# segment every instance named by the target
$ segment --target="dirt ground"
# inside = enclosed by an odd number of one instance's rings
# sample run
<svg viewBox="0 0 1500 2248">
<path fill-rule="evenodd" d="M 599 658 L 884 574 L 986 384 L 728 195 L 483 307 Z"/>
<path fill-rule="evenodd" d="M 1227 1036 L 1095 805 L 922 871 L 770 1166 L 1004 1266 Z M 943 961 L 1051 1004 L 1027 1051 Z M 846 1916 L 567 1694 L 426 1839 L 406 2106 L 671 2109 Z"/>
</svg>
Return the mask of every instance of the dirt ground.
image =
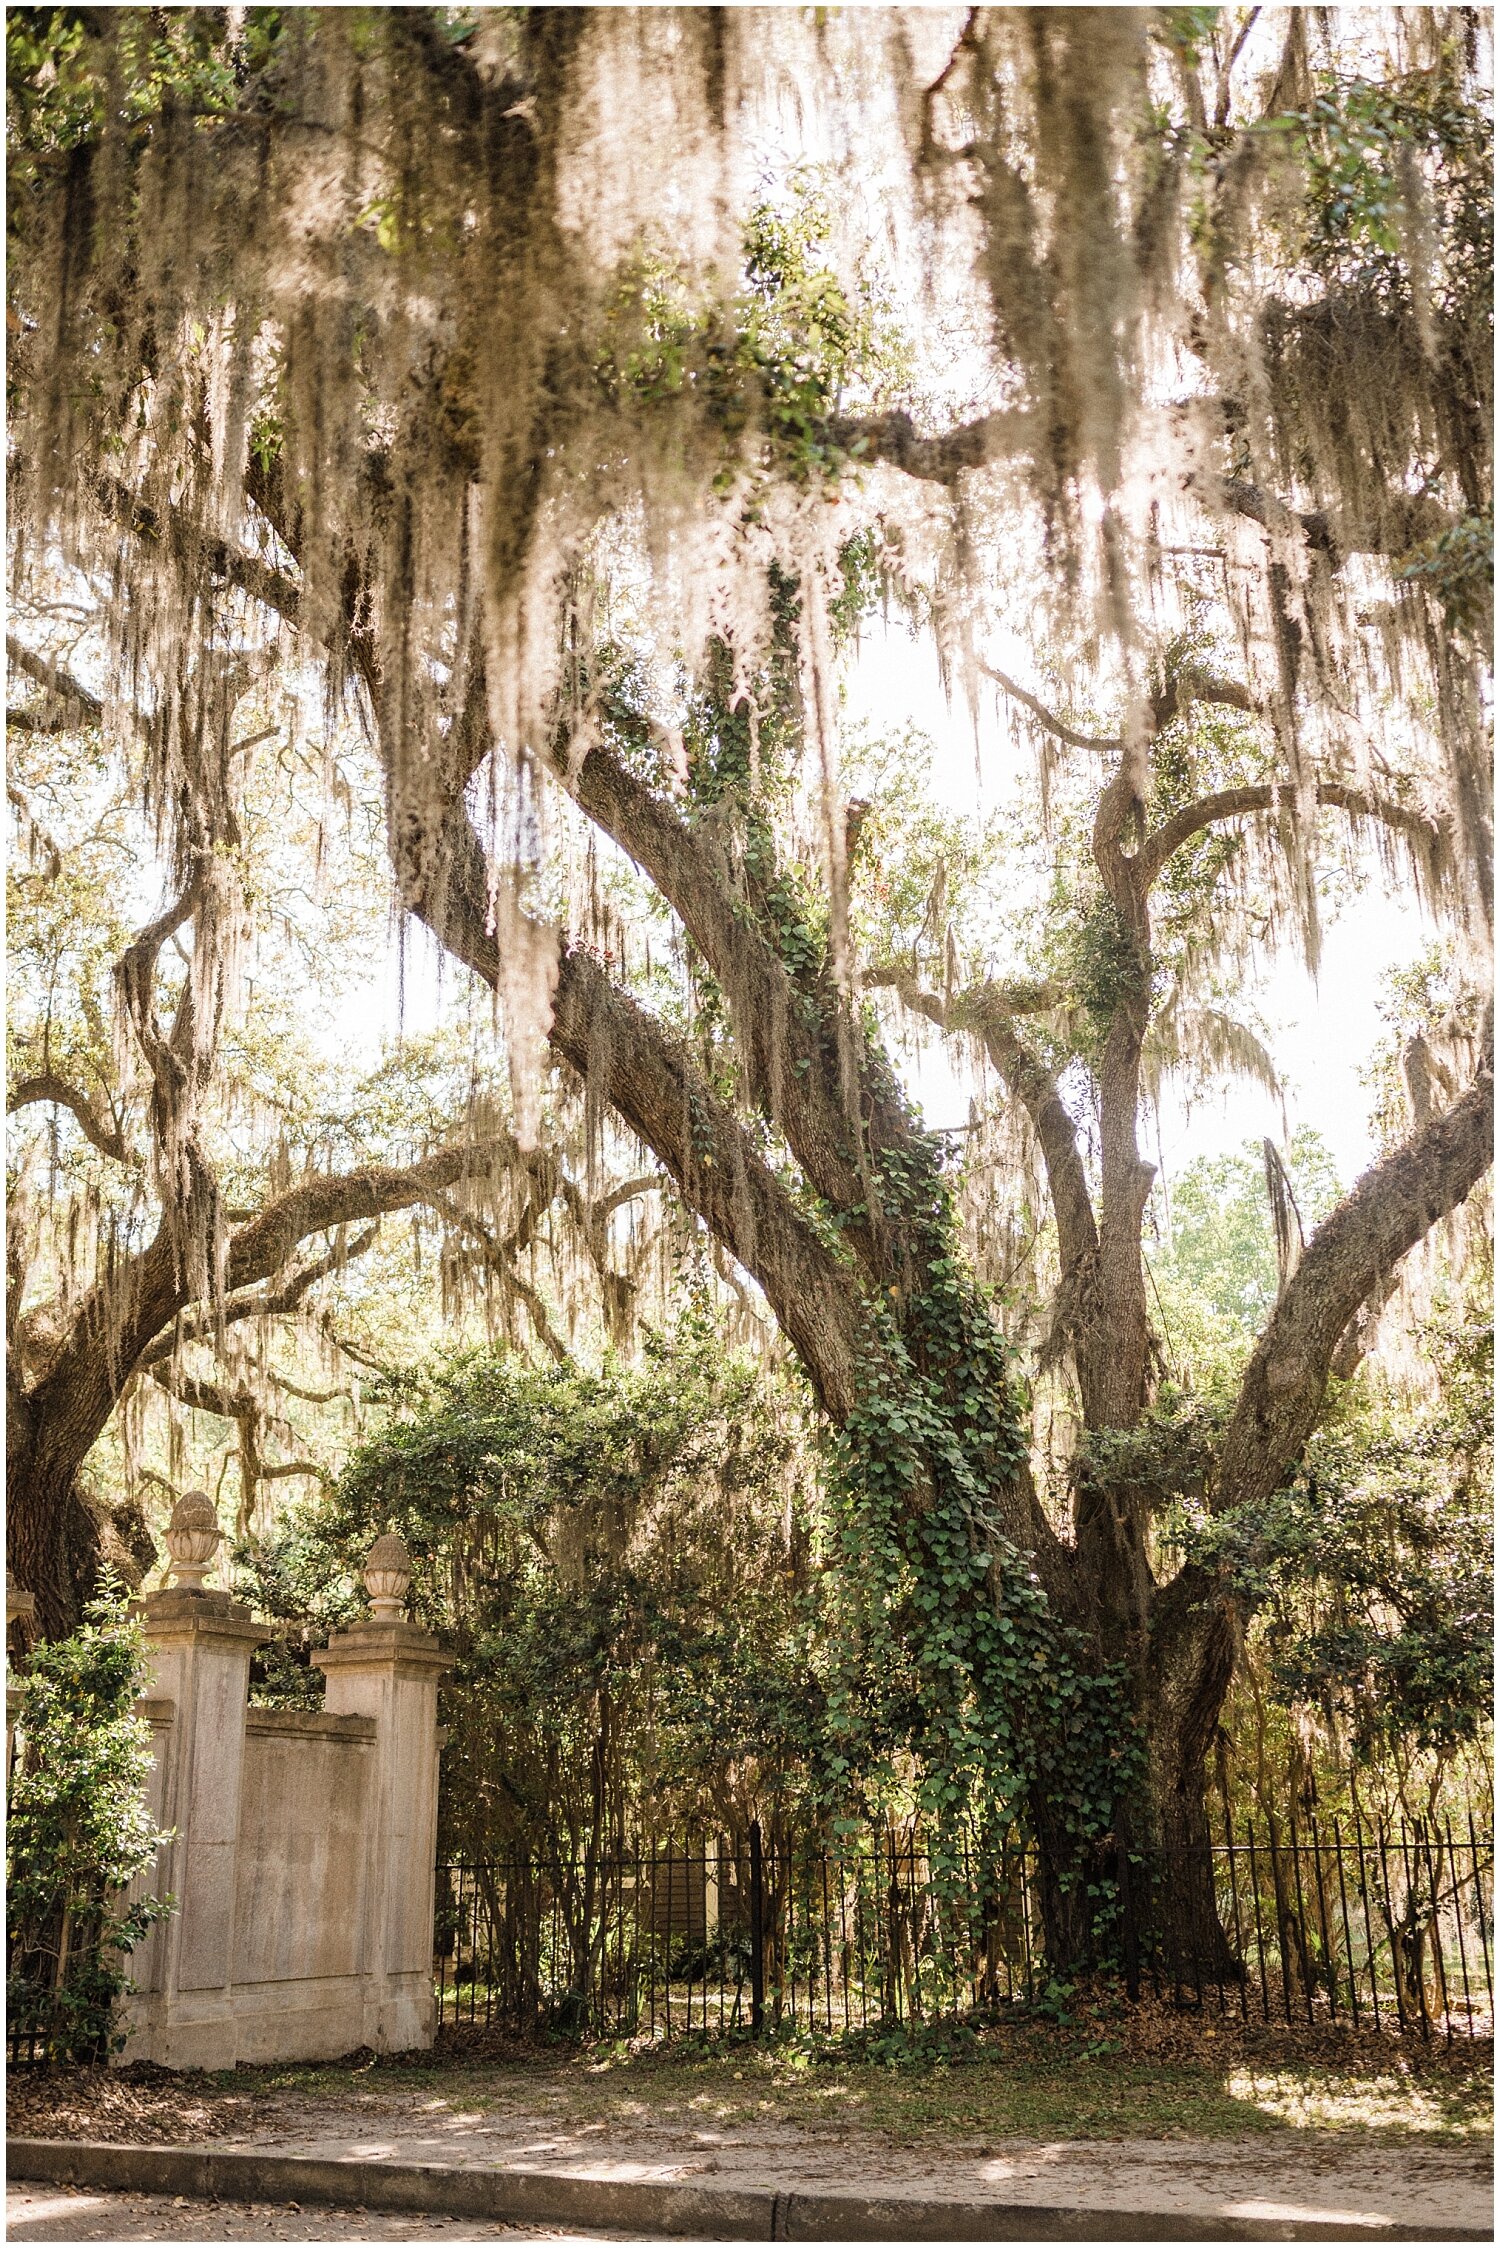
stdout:
<svg viewBox="0 0 1500 2248">
<path fill-rule="evenodd" d="M 218 2144 L 296 2154 L 413 2161 L 627 2179 L 1159 2210 L 1217 2216 L 1346 2218 L 1388 2223 L 1396 2235 L 1415 2223 L 1487 2228 L 1493 2220 L 1488 2048 L 1401 2050 L 1394 2042 L 1277 2034 L 1163 2018 L 1158 2021 L 1034 2028 L 950 2055 L 833 2057 L 803 2050 L 727 2045 L 640 2053 L 621 2046 L 464 2048 L 376 2063 L 372 2055 L 325 2067 L 248 2069 L 221 2076 L 172 2076 L 161 2070 L 74 2071 L 44 2079 L 11 2072 L 8 2129 L 14 2134 Z M 307 2226 L 285 2238 L 361 2237 Z"/>
</svg>

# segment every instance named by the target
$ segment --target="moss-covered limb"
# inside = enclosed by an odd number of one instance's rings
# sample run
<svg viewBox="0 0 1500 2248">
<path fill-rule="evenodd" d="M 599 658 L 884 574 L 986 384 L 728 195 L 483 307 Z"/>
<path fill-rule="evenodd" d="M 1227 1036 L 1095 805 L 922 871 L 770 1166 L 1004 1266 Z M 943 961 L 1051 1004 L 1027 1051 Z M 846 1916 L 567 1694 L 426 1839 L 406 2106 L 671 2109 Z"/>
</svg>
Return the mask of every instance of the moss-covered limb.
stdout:
<svg viewBox="0 0 1500 2248">
<path fill-rule="evenodd" d="M 551 1035 L 553 1047 L 656 1153 L 687 1201 L 760 1284 L 829 1413 L 838 1421 L 848 1412 L 855 1393 L 855 1363 L 861 1315 L 855 1274 L 829 1248 L 766 1163 L 730 1109 L 706 1087 L 688 1055 L 582 951 L 569 946 L 562 954 Z"/>
<path fill-rule="evenodd" d="M 1276 1488 L 1316 1425 L 1334 1354 L 1360 1307 L 1394 1264 L 1465 1199 L 1491 1164 L 1493 1153 L 1493 1065 L 1490 1059 L 1461 1098 L 1373 1166 L 1316 1231 L 1282 1293 L 1247 1366 L 1220 1453 L 1212 1497 L 1216 1509 L 1227 1510 L 1263 1500 Z"/>
<path fill-rule="evenodd" d="M 258 554 L 241 539 L 229 539 L 200 520 L 191 509 L 166 497 L 150 503 L 113 475 L 100 478 L 95 495 L 102 514 L 125 539 L 168 554 L 184 573 L 240 591 L 294 628 L 304 621 L 303 589 L 296 578 Z M 247 477 L 247 494 L 253 495 L 254 476 Z M 267 511 L 267 524 L 274 524 L 277 518 Z"/>
<path fill-rule="evenodd" d="M 97 697 L 80 683 L 65 667 L 54 662 L 29 647 L 14 633 L 6 633 L 6 660 L 42 689 L 47 697 L 64 708 L 66 724 L 97 723 L 102 715 L 102 705 Z"/>
<path fill-rule="evenodd" d="M 337 1234 L 334 1247 L 294 1267 L 283 1277 L 278 1275 L 268 1286 L 253 1282 L 244 1289 L 230 1293 L 212 1307 L 193 1307 L 175 1317 L 170 1329 L 142 1351 L 137 1362 L 138 1371 L 148 1371 L 173 1359 L 184 1345 L 200 1341 L 215 1341 L 225 1327 L 250 1320 L 268 1320 L 288 1317 L 301 1310 L 311 1289 L 321 1280 L 340 1272 L 375 1246 L 379 1231 L 378 1219 L 351 1235 Z"/>
<path fill-rule="evenodd" d="M 20 1580 L 36 1592 L 45 1631 L 69 1629 L 80 1590 L 80 1540 L 87 1542 L 92 1521 L 75 1497 L 76 1478 L 134 1372 L 179 1314 L 202 1299 L 168 1221 L 145 1247 L 114 1259 L 99 1280 L 70 1305 L 43 1306 L 32 1317 L 33 1349 L 12 1351 L 8 1382 L 7 1466 L 9 1551 Z M 302 1239 L 422 1202 L 427 1194 L 488 1173 L 503 1157 L 503 1148 L 480 1142 L 442 1150 L 417 1164 L 314 1177 L 275 1197 L 228 1235 L 221 1278 L 229 1301 L 284 1272 Z M 276 1307 L 271 1299 L 248 1298 L 257 1310 Z M 298 1297 L 317 1274 L 303 1274 Z"/>
<path fill-rule="evenodd" d="M 50 1071 L 22 1078 L 7 1089 L 6 1113 L 14 1113 L 29 1105 L 51 1103 L 64 1107 L 72 1114 L 92 1146 L 115 1161 L 128 1162 L 132 1154 L 117 1119 L 108 1121 L 99 1113 L 84 1090 Z"/>
<path fill-rule="evenodd" d="M 1355 819 L 1377 822 L 1409 840 L 1428 864 L 1432 888 L 1453 875 L 1453 840 L 1448 824 L 1411 799 L 1381 787 L 1334 779 L 1315 779 L 1311 788 L 1318 805 L 1345 812 Z M 1289 802 L 1290 790 L 1271 782 L 1216 791 L 1180 809 L 1145 838 L 1136 857 L 1143 878 L 1154 884 L 1183 845 L 1209 827 L 1235 819 L 1277 812 Z"/>
<path fill-rule="evenodd" d="M 1205 466 L 1188 470 L 1185 488 L 1211 513 L 1227 513 L 1271 531 L 1300 534 L 1310 552 L 1336 568 L 1354 554 L 1399 559 L 1460 529 L 1461 517 L 1431 494 L 1413 494 L 1393 485 L 1358 511 L 1301 506 L 1259 483 Z M 1036 427 L 1030 416 L 985 414 L 923 438 L 916 437 L 909 417 L 903 414 L 841 419 L 829 428 L 854 461 L 878 461 L 916 480 L 952 488 L 966 472 L 1025 455 L 1036 440 Z M 1207 410 L 1208 418 L 1233 426 L 1242 419 L 1242 410 L 1232 401 Z M 1205 418 L 1205 402 L 1196 400 L 1178 410 L 1185 424 Z M 1078 746 L 1108 748 L 1117 744 L 1084 740 Z"/>
<path fill-rule="evenodd" d="M 839 1215 L 841 1231 L 859 1260 L 878 1280 L 891 1277 L 892 1253 L 869 1206 L 869 1171 L 861 1141 L 871 1154 L 914 1147 L 912 1126 L 890 1087 L 859 1063 L 860 1097 L 854 1117 L 841 1092 L 841 1048 L 853 1034 L 820 944 L 814 948 L 822 970 L 810 980 L 800 959 L 790 969 L 766 929 L 772 918 L 771 882 L 764 870 L 732 869 L 706 822 L 694 826 L 608 752 L 589 748 L 574 769 L 562 758 L 557 768 L 577 802 L 651 877 L 680 918 L 727 999 L 741 1051 L 749 1065 L 748 1097 L 778 1125 L 813 1190 Z M 745 886 L 752 885 L 762 912 L 746 912 Z"/>
<path fill-rule="evenodd" d="M 292 1433 L 284 1419 L 265 1403 L 246 1381 L 226 1382 L 186 1371 L 175 1365 L 160 1365 L 153 1369 L 153 1380 L 170 1395 L 193 1410 L 223 1419 L 235 1425 L 240 1499 L 236 1514 L 237 1536 L 247 1535 L 261 1483 L 303 1477 L 323 1481 L 327 1472 L 305 1459 L 267 1459 L 263 1445 L 268 1433 L 286 1437 Z"/>
<path fill-rule="evenodd" d="M 1076 1124 L 1061 1098 L 1055 1074 L 1024 1042 L 1015 1028 L 1013 994 L 992 979 L 947 998 L 925 990 L 903 970 L 886 970 L 865 982 L 895 987 L 904 1004 L 947 1031 L 976 1033 L 983 1041 L 986 1053 L 1013 1095 L 1026 1110 L 1041 1148 L 1058 1236 L 1062 1276 L 1058 1306 L 1070 1305 L 1069 1324 L 1090 1289 L 1098 1247 L 1097 1223 Z M 1057 993 L 1046 993 L 1039 1002 L 1043 1005 L 1057 1004 Z M 1028 1006 L 1037 1003 L 1036 993 L 1021 993 Z"/>
<path fill-rule="evenodd" d="M 1040 435 L 1034 415 L 1021 411 L 987 413 L 931 434 L 919 434 L 911 416 L 902 410 L 866 416 L 836 416 L 826 424 L 829 443 L 856 463 L 882 463 L 918 480 L 956 488 L 964 473 L 990 464 L 1024 457 L 1037 443 Z"/>
</svg>

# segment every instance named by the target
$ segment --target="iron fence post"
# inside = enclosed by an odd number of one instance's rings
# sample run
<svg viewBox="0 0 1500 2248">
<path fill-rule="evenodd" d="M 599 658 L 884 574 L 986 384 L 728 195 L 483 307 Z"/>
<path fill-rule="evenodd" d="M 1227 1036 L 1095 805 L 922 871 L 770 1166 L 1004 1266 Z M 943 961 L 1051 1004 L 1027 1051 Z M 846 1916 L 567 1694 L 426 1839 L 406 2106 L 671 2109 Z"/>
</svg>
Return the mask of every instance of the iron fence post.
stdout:
<svg viewBox="0 0 1500 2248">
<path fill-rule="evenodd" d="M 1117 1874 L 1120 1898 L 1124 1972 L 1128 1999 L 1133 2003 L 1139 2000 L 1140 1992 L 1139 1954 L 1128 1840 L 1125 1830 L 1125 1821 L 1121 1817 L 1116 1828 Z"/>
<path fill-rule="evenodd" d="M 750 1901 L 751 1974 L 751 2035 L 759 2036 L 763 2030 L 764 2007 L 764 1908 L 762 1834 L 759 1821 L 752 1821 L 750 1828 Z"/>
</svg>

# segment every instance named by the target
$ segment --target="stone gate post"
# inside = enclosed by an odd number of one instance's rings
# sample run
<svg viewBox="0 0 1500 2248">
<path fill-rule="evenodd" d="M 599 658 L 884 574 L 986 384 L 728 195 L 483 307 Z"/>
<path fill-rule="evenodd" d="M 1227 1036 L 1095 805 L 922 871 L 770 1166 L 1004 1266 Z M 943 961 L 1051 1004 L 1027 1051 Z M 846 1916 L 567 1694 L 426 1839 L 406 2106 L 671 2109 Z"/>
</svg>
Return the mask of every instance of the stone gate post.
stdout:
<svg viewBox="0 0 1500 2248">
<path fill-rule="evenodd" d="M 220 1538 L 212 1506 L 204 1493 L 188 1493 L 177 1505 L 166 1537 L 175 1583 L 141 1602 L 151 1670 L 147 1708 L 163 1725 L 160 1820 L 174 1835 L 148 1885 L 178 1898 L 178 1911 L 154 1930 L 131 1967 L 142 1988 L 126 2002 L 127 2058 L 148 2058 L 170 2067 L 222 2067 L 234 2051 L 234 1971 L 236 1882 L 250 1657 L 272 1634 L 226 1593 L 208 1590 L 204 1582 Z"/>
<path fill-rule="evenodd" d="M 431 2046 L 434 2035 L 433 1949 L 438 1780 L 437 1686 L 450 1663 L 435 1637 L 405 1619 L 405 1597 L 410 1578 L 410 1556 L 399 1537 L 378 1538 L 363 1571 L 374 1611 L 371 1620 L 334 1636 L 313 1662 L 326 1674 L 325 1707 L 330 1714 L 358 1714 L 376 1720 L 376 1767 L 366 1839 L 365 2043 L 380 2052 Z"/>
</svg>

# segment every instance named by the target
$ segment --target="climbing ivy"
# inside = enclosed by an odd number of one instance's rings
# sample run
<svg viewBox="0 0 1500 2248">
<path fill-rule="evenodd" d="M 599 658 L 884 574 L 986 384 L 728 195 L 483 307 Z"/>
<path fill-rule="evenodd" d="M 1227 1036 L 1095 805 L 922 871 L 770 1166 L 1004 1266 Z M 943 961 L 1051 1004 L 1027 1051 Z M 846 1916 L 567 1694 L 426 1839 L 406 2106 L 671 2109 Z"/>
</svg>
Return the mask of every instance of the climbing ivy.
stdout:
<svg viewBox="0 0 1500 2248">
<path fill-rule="evenodd" d="M 915 1152 L 887 1154 L 877 1164 L 884 1205 L 926 1248 L 923 1267 L 872 1307 L 856 1407 L 831 1442 L 830 1497 L 849 1660 L 829 1695 L 828 1780 L 841 1790 L 862 1778 L 908 1789 L 940 1883 L 960 1877 L 965 1831 L 993 1837 L 1029 1827 L 1037 1801 L 1047 1800 L 1053 1855 L 1062 1888 L 1090 1885 L 1101 1936 L 1113 1911 L 1113 1884 L 1098 1877 L 1101 1849 L 1143 1764 L 1121 1671 L 1099 1661 L 1085 1634 L 1053 1610 L 1032 1563 L 1000 1526 L 996 1487 L 1023 1471 L 1027 1448 L 1014 1369 L 981 1291 L 955 1251 L 951 1197 L 937 1141 L 918 1139 Z"/>
</svg>

